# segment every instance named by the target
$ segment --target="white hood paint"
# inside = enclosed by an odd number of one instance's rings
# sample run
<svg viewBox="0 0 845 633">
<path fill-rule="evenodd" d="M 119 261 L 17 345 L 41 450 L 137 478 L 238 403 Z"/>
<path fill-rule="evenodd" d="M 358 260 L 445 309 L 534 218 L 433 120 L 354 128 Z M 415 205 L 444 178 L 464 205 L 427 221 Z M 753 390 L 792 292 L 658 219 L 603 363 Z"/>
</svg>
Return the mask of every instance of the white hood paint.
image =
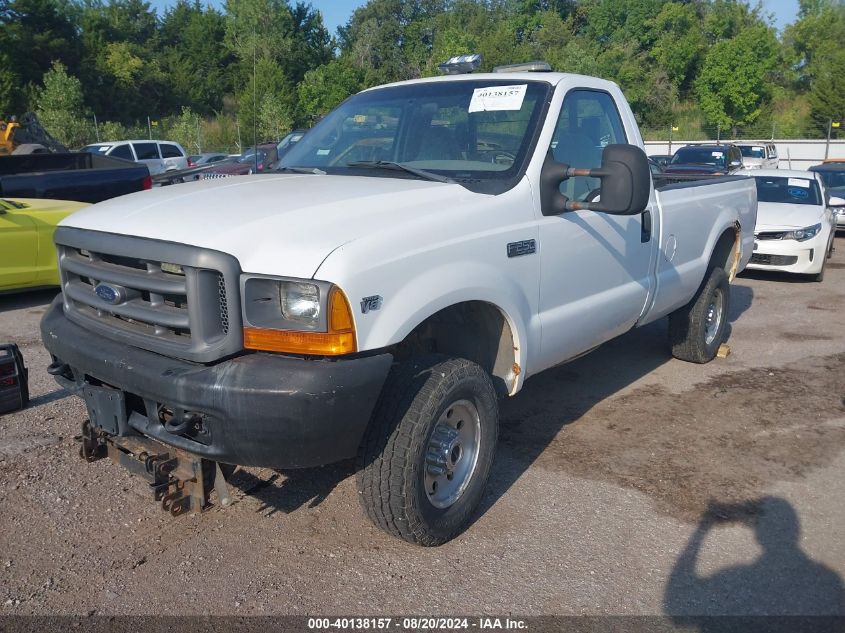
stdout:
<svg viewBox="0 0 845 633">
<path fill-rule="evenodd" d="M 824 208 L 816 205 L 759 202 L 756 227 L 758 231 L 762 229 L 803 228 L 820 222 L 824 212 Z"/>
<path fill-rule="evenodd" d="M 362 236 L 369 235 L 388 225 L 394 227 L 404 219 L 414 221 L 425 215 L 453 209 L 480 196 L 458 185 L 399 178 L 279 174 L 235 177 L 203 181 L 153 189 L 106 201 L 74 214 L 62 222 L 62 226 L 176 242 L 217 250 L 235 256 L 244 272 L 311 278 L 324 259 L 335 249 Z"/>
</svg>

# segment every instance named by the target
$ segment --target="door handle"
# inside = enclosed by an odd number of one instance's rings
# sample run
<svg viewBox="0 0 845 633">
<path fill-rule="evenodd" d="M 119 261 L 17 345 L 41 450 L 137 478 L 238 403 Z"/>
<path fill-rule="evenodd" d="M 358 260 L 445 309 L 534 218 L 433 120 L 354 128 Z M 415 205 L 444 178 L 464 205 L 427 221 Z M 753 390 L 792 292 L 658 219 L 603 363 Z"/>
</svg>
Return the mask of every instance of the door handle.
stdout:
<svg viewBox="0 0 845 633">
<path fill-rule="evenodd" d="M 644 210 L 641 215 L 641 243 L 646 243 L 650 241 L 652 232 L 652 219 L 650 210 Z"/>
</svg>

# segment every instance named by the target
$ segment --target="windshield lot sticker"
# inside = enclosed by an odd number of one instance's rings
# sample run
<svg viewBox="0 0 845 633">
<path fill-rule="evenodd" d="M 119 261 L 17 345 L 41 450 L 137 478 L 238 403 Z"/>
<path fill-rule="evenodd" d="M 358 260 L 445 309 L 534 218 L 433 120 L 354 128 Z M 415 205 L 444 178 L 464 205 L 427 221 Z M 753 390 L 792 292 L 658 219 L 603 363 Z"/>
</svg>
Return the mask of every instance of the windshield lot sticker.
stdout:
<svg viewBox="0 0 845 633">
<path fill-rule="evenodd" d="M 714 151 L 712 152 L 711 153 L 712 157 L 718 158 L 722 158 L 724 154 L 723 153 L 723 152 L 718 151 Z"/>
<path fill-rule="evenodd" d="M 488 111 L 516 111 L 521 110 L 527 88 L 527 84 L 520 85 L 498 86 L 474 89 L 468 110 L 468 113 Z"/>
<path fill-rule="evenodd" d="M 810 188 L 810 181 L 805 179 L 797 178 L 788 178 L 788 187 L 795 187 Z"/>
</svg>

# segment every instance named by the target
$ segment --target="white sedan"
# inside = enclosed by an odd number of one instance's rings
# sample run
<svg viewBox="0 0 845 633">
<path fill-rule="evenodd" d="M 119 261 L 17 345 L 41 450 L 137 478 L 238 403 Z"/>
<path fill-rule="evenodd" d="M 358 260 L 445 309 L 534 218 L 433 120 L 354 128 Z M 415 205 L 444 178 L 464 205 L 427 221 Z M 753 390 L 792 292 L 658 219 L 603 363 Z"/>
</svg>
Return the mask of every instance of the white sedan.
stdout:
<svg viewBox="0 0 845 633">
<path fill-rule="evenodd" d="M 816 281 L 822 281 L 826 262 L 832 252 L 835 229 L 835 208 L 845 206 L 845 200 L 837 197 L 828 197 L 821 177 L 814 172 L 786 170 L 755 170 L 744 174 L 754 177 L 757 186 L 758 210 L 755 232 L 755 245 L 753 254 L 747 268 L 763 270 L 778 270 L 783 272 L 812 275 Z"/>
</svg>

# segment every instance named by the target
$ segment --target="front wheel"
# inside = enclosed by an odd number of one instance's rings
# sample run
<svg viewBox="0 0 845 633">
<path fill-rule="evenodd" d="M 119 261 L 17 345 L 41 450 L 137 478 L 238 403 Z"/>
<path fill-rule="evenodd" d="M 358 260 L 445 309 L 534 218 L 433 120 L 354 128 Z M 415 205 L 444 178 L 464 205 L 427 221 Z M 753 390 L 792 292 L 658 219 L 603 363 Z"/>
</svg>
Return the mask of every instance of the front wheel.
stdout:
<svg viewBox="0 0 845 633">
<path fill-rule="evenodd" d="M 817 282 L 821 282 L 824 280 L 826 264 L 826 259 L 828 258 L 823 258 L 821 268 L 818 273 L 812 274 L 809 276 L 810 280 Z"/>
<path fill-rule="evenodd" d="M 426 546 L 436 546 L 448 541 L 466 528 L 482 497 L 492 463 L 498 436 L 498 409 L 495 391 L 489 375 L 478 365 L 468 360 L 438 355 L 429 355 L 401 363 L 392 370 L 360 449 L 357 480 L 360 499 L 370 519 L 386 532 L 409 542 Z"/>
<path fill-rule="evenodd" d="M 726 335 L 729 310 L 730 286 L 727 275 L 722 268 L 712 268 L 702 286 L 688 304 L 669 315 L 669 336 L 673 356 L 679 359 L 696 363 L 705 363 L 711 361 L 716 355 Z"/>
</svg>

